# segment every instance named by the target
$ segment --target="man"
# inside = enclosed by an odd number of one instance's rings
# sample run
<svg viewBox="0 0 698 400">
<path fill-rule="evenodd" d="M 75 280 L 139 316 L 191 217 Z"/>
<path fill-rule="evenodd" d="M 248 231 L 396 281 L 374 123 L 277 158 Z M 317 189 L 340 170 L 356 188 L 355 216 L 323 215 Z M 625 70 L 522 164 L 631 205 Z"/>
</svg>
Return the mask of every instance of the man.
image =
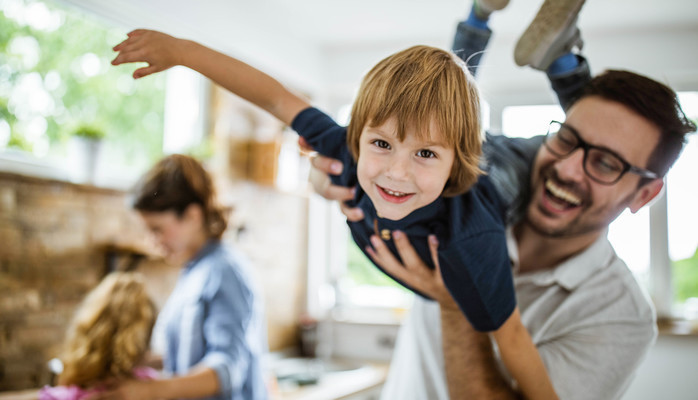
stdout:
<svg viewBox="0 0 698 400">
<path fill-rule="evenodd" d="M 586 61 L 570 51 L 581 42 L 575 20 L 583 0 L 547 0 L 517 45 L 516 62 L 546 71 L 567 112 L 565 123 L 553 122 L 547 137 L 526 141 L 492 137 L 486 154 L 493 180 L 500 182 L 500 194 L 510 205 L 509 247 L 516 293 L 523 320 L 547 368 L 557 394 L 562 399 L 619 399 L 656 337 L 654 310 L 623 261 L 618 258 L 606 237 L 608 226 L 626 207 L 635 213 L 661 192 L 664 176 L 681 151 L 685 134 L 696 129 L 683 113 L 672 90 L 650 79 L 626 71 L 610 71 L 587 82 L 583 79 Z M 383 399 L 473 399 L 517 398 L 516 383 L 511 382 L 486 334 L 476 332 L 453 304 L 437 271 L 428 270 L 402 234 L 393 238 L 403 260 L 400 264 L 384 246 L 376 247 L 376 261 L 390 273 L 438 301 L 417 298 L 400 332 Z M 462 57 L 466 60 L 483 42 L 460 28 L 455 42 L 466 45 Z M 481 17 L 505 6 L 507 1 L 477 1 L 472 11 Z M 350 199 L 348 189 L 326 186 L 320 192 L 330 199 Z M 317 158 L 313 165 L 330 173 L 332 160 Z M 343 207 L 348 219 L 361 219 L 360 211 Z M 550 27 L 551 14 L 563 15 L 565 23 Z M 488 39 L 486 19 L 483 31 Z"/>
</svg>

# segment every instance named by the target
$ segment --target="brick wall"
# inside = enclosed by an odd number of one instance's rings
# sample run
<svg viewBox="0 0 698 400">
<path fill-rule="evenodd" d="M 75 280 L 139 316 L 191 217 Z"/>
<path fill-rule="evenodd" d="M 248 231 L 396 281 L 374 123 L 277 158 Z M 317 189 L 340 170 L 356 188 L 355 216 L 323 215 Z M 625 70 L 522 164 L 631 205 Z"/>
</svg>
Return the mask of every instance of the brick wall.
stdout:
<svg viewBox="0 0 698 400">
<path fill-rule="evenodd" d="M 68 321 L 77 304 L 105 273 L 104 245 L 143 249 L 147 237 L 138 217 L 127 207 L 126 196 L 123 192 L 4 173 L 0 173 L 0 391 L 17 390 L 40 387 L 50 381 L 46 361 L 56 356 Z M 273 189 L 247 184 L 226 187 L 226 198 L 236 199 L 236 225 L 246 227 L 236 243 L 255 264 L 266 299 L 270 349 L 276 350 L 293 345 L 297 342 L 297 318 L 303 305 L 305 270 L 305 238 L 307 202 L 302 196 L 279 193 Z M 148 259 L 137 268 L 146 275 L 151 292 L 160 306 L 169 294 L 179 269 L 155 259 Z M 225 240 L 233 240 L 235 235 L 230 231 Z"/>
</svg>

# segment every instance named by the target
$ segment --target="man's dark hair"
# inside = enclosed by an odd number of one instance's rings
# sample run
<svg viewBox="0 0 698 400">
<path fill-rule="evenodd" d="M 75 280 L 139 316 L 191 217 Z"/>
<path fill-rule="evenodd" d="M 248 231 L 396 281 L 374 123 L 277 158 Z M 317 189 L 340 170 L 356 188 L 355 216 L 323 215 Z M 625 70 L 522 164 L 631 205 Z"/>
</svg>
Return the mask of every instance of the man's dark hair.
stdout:
<svg viewBox="0 0 698 400">
<path fill-rule="evenodd" d="M 578 99 L 590 96 L 598 96 L 604 99 L 621 103 L 653 123 L 660 129 L 661 135 L 660 141 L 652 153 L 648 162 L 647 168 L 663 177 L 676 160 L 681 152 L 686 141 L 685 134 L 696 131 L 696 125 L 686 117 L 679 103 L 677 95 L 671 88 L 654 80 L 628 71 L 608 70 L 593 78 L 582 90 Z"/>
</svg>

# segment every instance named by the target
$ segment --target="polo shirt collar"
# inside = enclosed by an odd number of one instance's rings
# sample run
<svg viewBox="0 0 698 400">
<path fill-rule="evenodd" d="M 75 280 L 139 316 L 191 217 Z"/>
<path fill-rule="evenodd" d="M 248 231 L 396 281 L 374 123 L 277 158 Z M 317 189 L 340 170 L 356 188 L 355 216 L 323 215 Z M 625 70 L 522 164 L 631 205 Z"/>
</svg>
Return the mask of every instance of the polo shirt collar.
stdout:
<svg viewBox="0 0 698 400">
<path fill-rule="evenodd" d="M 598 239 L 585 250 L 563 262 L 553 269 L 538 271 L 531 276 L 532 283 L 542 286 L 548 286 L 554 282 L 567 290 L 573 290 L 597 272 L 607 267 L 615 256 L 615 252 L 607 238 L 607 230 L 603 230 Z M 518 256 L 518 250 L 511 226 L 507 230 L 507 238 L 510 258 L 516 274 L 518 270 L 519 261 Z"/>
</svg>

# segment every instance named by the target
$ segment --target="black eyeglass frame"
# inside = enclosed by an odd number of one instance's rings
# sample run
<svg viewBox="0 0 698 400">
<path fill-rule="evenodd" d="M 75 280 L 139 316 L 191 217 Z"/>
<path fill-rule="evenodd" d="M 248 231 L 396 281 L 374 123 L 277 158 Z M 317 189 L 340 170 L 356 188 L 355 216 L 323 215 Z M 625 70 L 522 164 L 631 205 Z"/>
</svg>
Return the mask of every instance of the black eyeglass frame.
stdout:
<svg viewBox="0 0 698 400">
<path fill-rule="evenodd" d="M 583 140 L 577 130 L 568 124 L 554 120 L 552 120 L 549 125 L 548 131 L 545 138 L 544 144 L 547 149 L 554 155 L 561 158 L 565 158 L 581 147 L 584 151 L 583 166 L 584 170 L 587 176 L 598 183 L 606 185 L 612 185 L 616 183 L 628 172 L 633 173 L 643 178 L 654 179 L 661 178 L 658 174 L 652 171 L 632 165 L 615 152 L 607 148 L 598 146 L 592 145 Z M 601 180 L 591 174 L 587 169 L 588 154 L 590 149 L 596 149 L 611 154 L 619 160 L 623 166 L 623 169 L 615 180 L 609 182 Z M 550 147 L 549 142 L 556 133 L 551 133 L 551 128 L 554 124 L 559 124 L 560 128 L 568 129 L 576 138 L 577 144 L 565 154 L 561 154 Z"/>
</svg>

